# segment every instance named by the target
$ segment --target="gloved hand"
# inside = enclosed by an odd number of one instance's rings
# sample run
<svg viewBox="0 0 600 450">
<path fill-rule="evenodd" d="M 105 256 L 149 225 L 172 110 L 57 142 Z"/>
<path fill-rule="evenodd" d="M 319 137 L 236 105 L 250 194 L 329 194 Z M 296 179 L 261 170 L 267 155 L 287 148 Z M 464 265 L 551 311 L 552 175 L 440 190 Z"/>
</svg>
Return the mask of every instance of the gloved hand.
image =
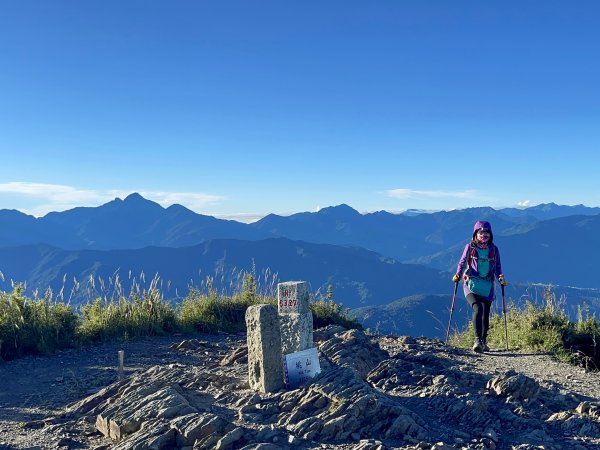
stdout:
<svg viewBox="0 0 600 450">
<path fill-rule="evenodd" d="M 457 282 L 461 279 L 460 278 L 459 274 L 455 274 L 452 278 L 452 281 L 455 283 L 459 283 Z"/>
<path fill-rule="evenodd" d="M 508 284 L 505 279 L 503 275 L 501 275 L 503 274 L 499 275 L 498 280 L 502 286 L 506 286 Z"/>
</svg>

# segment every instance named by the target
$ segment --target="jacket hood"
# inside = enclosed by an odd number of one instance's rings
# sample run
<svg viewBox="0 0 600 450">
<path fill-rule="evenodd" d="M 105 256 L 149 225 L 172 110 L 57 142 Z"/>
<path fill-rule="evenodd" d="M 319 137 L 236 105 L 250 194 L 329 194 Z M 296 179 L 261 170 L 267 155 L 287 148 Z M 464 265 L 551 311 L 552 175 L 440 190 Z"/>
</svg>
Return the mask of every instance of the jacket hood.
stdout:
<svg viewBox="0 0 600 450">
<path fill-rule="evenodd" d="M 487 221 L 477 221 L 474 226 L 473 231 L 474 233 L 483 228 L 489 230 L 490 232 L 492 231 L 491 224 Z"/>
<path fill-rule="evenodd" d="M 475 240 L 475 235 L 478 230 L 483 229 L 489 230 L 491 236 L 491 240 L 489 241 L 493 241 L 493 234 L 491 224 L 487 221 L 477 221 L 474 226 L 473 231 L 473 240 Z"/>
</svg>

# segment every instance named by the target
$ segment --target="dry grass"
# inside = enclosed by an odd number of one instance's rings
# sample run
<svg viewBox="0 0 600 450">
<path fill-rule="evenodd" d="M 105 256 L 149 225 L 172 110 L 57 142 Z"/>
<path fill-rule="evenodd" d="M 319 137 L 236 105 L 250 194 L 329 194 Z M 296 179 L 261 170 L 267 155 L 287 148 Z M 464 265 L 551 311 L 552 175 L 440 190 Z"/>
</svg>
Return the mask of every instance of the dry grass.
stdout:
<svg viewBox="0 0 600 450">
<path fill-rule="evenodd" d="M 215 276 L 209 276 L 197 287 L 191 287 L 188 294 L 175 302 L 165 300 L 163 296 L 164 285 L 158 276 L 154 276 L 144 288 L 145 277 L 143 273 L 136 277 L 129 273 L 130 289 L 126 292 L 118 273 L 105 280 L 89 277 L 83 285 L 75 282 L 66 297 L 66 279 L 63 279 L 63 288 L 55 295 L 48 289 L 41 299 L 36 291 L 31 298 L 25 297 L 25 285 L 15 285 L 11 293 L 0 292 L 0 358 L 11 359 L 25 354 L 50 353 L 60 349 L 108 341 L 128 339 L 141 336 L 199 332 L 215 333 L 220 331 L 237 332 L 245 330 L 245 312 L 248 306 L 255 304 L 276 303 L 277 275 L 267 271 L 259 276 L 251 272 L 236 271 L 233 276 L 219 275 L 219 291 L 215 286 Z M 329 291 L 327 299 L 314 300 L 311 304 L 315 326 L 338 324 L 351 328 L 359 328 L 360 324 L 354 319 L 349 318 L 342 305 L 334 302 Z M 90 299 L 78 308 L 71 306 L 70 301 L 82 289 Z"/>
</svg>

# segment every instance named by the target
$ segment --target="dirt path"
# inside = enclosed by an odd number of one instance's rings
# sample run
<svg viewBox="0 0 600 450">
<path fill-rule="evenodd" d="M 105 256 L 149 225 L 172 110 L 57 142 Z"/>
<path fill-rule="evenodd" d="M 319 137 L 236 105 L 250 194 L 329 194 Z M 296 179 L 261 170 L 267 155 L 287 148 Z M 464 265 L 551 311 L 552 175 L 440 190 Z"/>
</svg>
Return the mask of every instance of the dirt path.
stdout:
<svg viewBox="0 0 600 450">
<path fill-rule="evenodd" d="M 456 361 L 462 362 L 465 370 L 486 375 L 491 375 L 505 372 L 512 369 L 538 381 L 542 387 L 562 390 L 598 401 L 600 401 L 600 373 L 591 371 L 561 362 L 551 355 L 547 354 L 519 352 L 501 349 L 493 349 L 489 352 L 481 354 L 440 344 L 435 351 L 436 356 L 444 357 Z M 392 356 L 397 352 L 402 350 L 402 346 L 398 346 L 398 341 L 394 339 L 387 339 L 383 337 L 381 344 Z"/>
<path fill-rule="evenodd" d="M 600 374 L 561 362 L 551 355 L 545 354 L 520 353 L 500 350 L 496 350 L 483 355 L 476 354 L 468 351 L 455 350 L 448 353 L 448 357 L 464 361 L 468 370 L 483 374 L 501 373 L 513 369 L 538 381 L 543 388 L 564 391 L 564 395 L 573 394 L 592 401 L 598 401 L 600 397 Z"/>
</svg>

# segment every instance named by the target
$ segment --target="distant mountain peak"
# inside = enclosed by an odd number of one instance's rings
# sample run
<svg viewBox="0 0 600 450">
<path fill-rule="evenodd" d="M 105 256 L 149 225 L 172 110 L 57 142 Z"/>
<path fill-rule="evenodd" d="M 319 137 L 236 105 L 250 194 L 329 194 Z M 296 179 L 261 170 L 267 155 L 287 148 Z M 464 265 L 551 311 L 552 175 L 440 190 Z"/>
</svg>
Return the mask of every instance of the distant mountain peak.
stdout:
<svg viewBox="0 0 600 450">
<path fill-rule="evenodd" d="M 119 198 L 115 199 L 115 203 L 119 204 L 120 203 L 126 207 L 149 208 L 156 208 L 165 209 L 159 204 L 151 200 L 145 198 L 137 192 L 135 192 L 128 195 L 121 201 Z"/>
<path fill-rule="evenodd" d="M 323 208 L 318 211 L 319 214 L 333 214 L 337 215 L 341 214 L 346 215 L 359 216 L 361 215 L 358 211 L 346 204 L 339 204 L 339 205 Z"/>
<path fill-rule="evenodd" d="M 176 203 L 166 207 L 167 211 L 183 211 L 183 212 L 196 214 L 196 213 L 188 208 L 180 204 Z"/>
<path fill-rule="evenodd" d="M 477 207 L 472 207 L 466 208 L 463 210 L 454 210 L 457 211 L 468 211 L 475 212 L 473 211 L 482 212 L 486 212 L 493 213 L 497 212 L 494 208 L 487 206 L 475 206 Z"/>
<path fill-rule="evenodd" d="M 530 207 L 530 209 L 535 209 L 544 211 L 548 211 L 560 206 L 553 202 L 549 202 L 551 203 L 543 203 L 536 206 Z"/>
<path fill-rule="evenodd" d="M 141 201 L 145 202 L 149 202 L 150 200 L 145 199 L 143 196 L 136 192 L 134 192 L 125 197 L 123 201 L 126 202 L 141 202 Z"/>
</svg>

